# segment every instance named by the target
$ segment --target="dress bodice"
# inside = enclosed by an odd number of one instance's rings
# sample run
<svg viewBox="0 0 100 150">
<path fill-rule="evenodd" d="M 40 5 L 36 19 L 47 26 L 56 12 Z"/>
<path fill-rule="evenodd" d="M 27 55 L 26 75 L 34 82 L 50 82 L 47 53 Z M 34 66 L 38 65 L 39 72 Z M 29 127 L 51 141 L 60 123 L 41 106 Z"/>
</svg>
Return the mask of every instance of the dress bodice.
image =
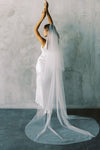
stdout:
<svg viewBox="0 0 100 150">
<path fill-rule="evenodd" d="M 43 53 L 47 51 L 47 39 L 44 47 L 44 49 L 41 44 L 41 50 Z"/>
<path fill-rule="evenodd" d="M 42 52 L 38 58 L 38 61 L 42 63 L 44 63 L 46 59 L 47 51 L 47 39 L 44 47 L 44 49 L 41 44 L 41 51 Z"/>
</svg>

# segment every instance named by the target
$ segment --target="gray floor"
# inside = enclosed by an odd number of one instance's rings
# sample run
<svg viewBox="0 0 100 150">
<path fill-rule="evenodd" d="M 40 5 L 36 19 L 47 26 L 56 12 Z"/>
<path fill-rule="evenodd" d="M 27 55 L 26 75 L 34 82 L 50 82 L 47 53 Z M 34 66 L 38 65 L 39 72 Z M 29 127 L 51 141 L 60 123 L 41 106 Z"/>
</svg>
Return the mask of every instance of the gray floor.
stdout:
<svg viewBox="0 0 100 150">
<path fill-rule="evenodd" d="M 92 140 L 80 143 L 75 144 L 63 145 L 48 145 L 36 143 L 27 138 L 25 134 L 24 129 L 25 125 L 31 120 L 36 112 L 36 110 L 30 109 L 0 109 L 0 150 L 100 150 L 100 132 L 97 137 L 92 139 Z M 95 118 L 98 122 L 100 125 L 100 109 L 71 109 L 73 110 L 68 110 L 68 114 L 73 114 L 80 115 L 84 116 L 91 117 Z"/>
</svg>

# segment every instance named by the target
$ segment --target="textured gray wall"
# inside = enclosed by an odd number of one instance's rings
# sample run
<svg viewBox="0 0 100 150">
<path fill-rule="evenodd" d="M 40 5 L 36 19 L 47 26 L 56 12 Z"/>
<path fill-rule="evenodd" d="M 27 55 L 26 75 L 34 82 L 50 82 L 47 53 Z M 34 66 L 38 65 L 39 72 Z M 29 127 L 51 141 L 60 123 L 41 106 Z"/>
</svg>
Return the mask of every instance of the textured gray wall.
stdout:
<svg viewBox="0 0 100 150">
<path fill-rule="evenodd" d="M 66 100 L 68 107 L 77 107 L 81 108 L 86 107 L 100 107 L 100 1 L 98 0 L 52 0 L 48 0 L 50 8 L 49 8 L 55 24 L 61 38 L 61 47 L 64 53 L 64 60 L 66 68 L 66 71 L 64 72 L 65 82 L 64 81 L 66 96 Z M 40 46 L 41 46 L 34 35 L 33 29 L 35 25 L 40 18 L 43 7 L 43 3 L 39 0 L 0 0 L 0 107 L 35 107 L 34 101 L 35 97 L 36 83 L 36 74 L 35 67 L 37 59 L 41 53 Z M 43 24 L 48 23 L 46 18 L 41 25 L 40 30 L 42 35 Z"/>
</svg>

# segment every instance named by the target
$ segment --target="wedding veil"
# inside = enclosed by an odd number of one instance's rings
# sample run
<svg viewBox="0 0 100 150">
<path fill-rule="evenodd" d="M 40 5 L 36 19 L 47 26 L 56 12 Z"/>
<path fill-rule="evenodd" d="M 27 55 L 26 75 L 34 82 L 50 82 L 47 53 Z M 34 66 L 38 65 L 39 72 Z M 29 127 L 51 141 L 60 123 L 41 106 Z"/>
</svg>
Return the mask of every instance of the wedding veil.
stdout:
<svg viewBox="0 0 100 150">
<path fill-rule="evenodd" d="M 43 79 L 42 81 L 43 93 L 43 99 L 44 105 L 43 103 L 44 108 L 37 109 L 37 111 L 35 115 L 31 121 L 26 125 L 25 130 L 26 135 L 32 140 L 36 142 L 47 144 L 64 144 L 75 143 L 84 141 L 89 140 L 95 136 L 96 136 L 99 131 L 99 128 L 97 123 L 94 119 L 85 117 L 81 117 L 73 115 L 69 115 L 68 116 L 67 111 L 64 88 L 63 73 L 65 69 L 64 65 L 63 56 L 62 50 L 59 47 L 59 35 L 54 25 L 50 24 L 48 33 L 47 42 L 48 47 L 47 49 L 46 62 L 44 67 L 44 71 L 42 75 Z"/>
</svg>

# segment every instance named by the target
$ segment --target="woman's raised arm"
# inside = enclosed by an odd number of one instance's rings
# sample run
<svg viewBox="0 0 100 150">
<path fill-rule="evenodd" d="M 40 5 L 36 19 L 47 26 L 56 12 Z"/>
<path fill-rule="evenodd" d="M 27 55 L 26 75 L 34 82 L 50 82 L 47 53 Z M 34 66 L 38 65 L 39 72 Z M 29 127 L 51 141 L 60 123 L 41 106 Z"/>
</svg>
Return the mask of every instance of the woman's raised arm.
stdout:
<svg viewBox="0 0 100 150">
<path fill-rule="evenodd" d="M 44 46 L 46 41 L 40 34 L 38 30 L 40 25 L 44 19 L 46 15 L 46 9 L 44 8 L 43 12 L 42 10 L 42 15 L 40 19 L 34 28 L 34 32 L 36 37 L 39 41 L 44 48 Z"/>
<path fill-rule="evenodd" d="M 47 1 L 46 2 L 44 5 L 44 8 L 46 8 L 46 12 L 49 24 L 53 24 L 53 21 L 48 9 L 49 5 Z"/>
<path fill-rule="evenodd" d="M 47 10 L 47 16 L 49 24 L 53 24 L 53 21 L 50 15 L 49 10 Z"/>
</svg>

